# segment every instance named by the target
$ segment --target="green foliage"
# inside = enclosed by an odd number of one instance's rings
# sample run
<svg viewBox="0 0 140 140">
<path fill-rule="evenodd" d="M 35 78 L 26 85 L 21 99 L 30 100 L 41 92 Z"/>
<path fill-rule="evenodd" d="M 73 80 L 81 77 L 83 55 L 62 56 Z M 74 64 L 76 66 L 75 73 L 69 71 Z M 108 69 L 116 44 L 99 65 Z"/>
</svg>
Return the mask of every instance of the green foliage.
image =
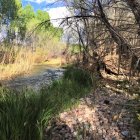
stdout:
<svg viewBox="0 0 140 140">
<path fill-rule="evenodd" d="M 32 139 L 32 136 L 36 137 L 38 140 L 38 131 L 36 126 L 37 122 L 36 123 L 39 114 L 40 112 L 40 108 L 41 96 L 34 96 L 36 95 L 31 92 L 33 91 L 23 91 L 22 94 L 17 93 L 13 91 L 9 91 L 4 89 L 2 91 L 1 89 L 0 104 L 0 128 L 0 139 L 3 140 L 21 140 L 21 139 L 25 140 L 29 139 L 28 140 Z"/>
<path fill-rule="evenodd" d="M 76 44 L 72 44 L 70 50 L 73 54 L 78 53 L 80 53 L 80 50 L 83 51 L 83 48 L 80 48 L 80 45 Z"/>
<path fill-rule="evenodd" d="M 48 13 L 44 11 L 40 10 L 39 9 L 36 13 L 36 18 L 40 21 L 42 22 L 50 19 L 50 17 Z"/>
<path fill-rule="evenodd" d="M 35 13 L 33 7 L 29 4 L 23 8 L 20 0 L 1 0 L 0 3 L 0 21 L 1 23 L 8 20 L 8 23 L 10 23 L 10 28 L 7 30 L 9 30 L 9 34 L 11 34 L 10 32 L 14 32 L 15 31 L 19 33 L 21 37 L 21 39 L 22 41 L 25 37 L 27 32 L 34 30 L 37 25 L 43 23 L 43 22 L 48 20 L 48 22 L 42 25 L 38 31 L 36 32 L 37 36 L 40 32 L 43 32 L 47 34 L 49 36 L 54 33 L 55 37 L 60 38 L 62 35 L 62 29 L 56 28 L 54 28 L 50 21 L 50 17 L 48 13 L 44 11 L 40 10 L 39 10 L 36 12 Z"/>
<path fill-rule="evenodd" d="M 39 93 L 35 93 L 34 91 L 25 89 L 21 92 L 9 90 L 1 88 L 0 91 L 0 139 L 3 140 L 42 140 L 43 138 L 43 131 L 47 125 L 49 121 L 50 120 L 64 110 L 71 107 L 78 102 L 79 98 L 84 97 L 89 91 L 91 89 L 89 85 L 86 85 L 91 82 L 89 81 L 88 83 L 89 77 L 83 77 L 88 75 L 84 73 L 84 71 L 73 69 L 69 69 L 65 72 L 65 76 L 61 80 L 53 82 L 53 83 L 50 87 L 46 88 L 42 88 Z M 85 80 L 86 84 L 83 82 L 78 83 L 80 79 Z M 74 76 L 82 76 L 82 78 L 79 77 L 78 79 L 73 77 Z M 75 75 L 79 72 L 82 73 L 79 75 Z M 70 75 L 68 74 L 68 70 L 70 73 Z"/>
<path fill-rule="evenodd" d="M 90 73 L 84 70 L 79 68 L 79 69 L 71 67 L 70 66 L 64 74 L 64 78 L 67 79 L 71 79 L 84 86 L 91 86 L 92 84 L 92 82 L 91 75 L 89 74 Z"/>
<path fill-rule="evenodd" d="M 18 18 L 11 23 L 12 27 L 15 27 L 13 28 L 17 29 L 21 36 L 21 40 L 23 40 L 24 39 L 28 28 L 27 27 L 29 26 L 27 26 L 30 21 L 35 18 L 35 15 L 33 7 L 30 5 L 25 6 L 24 8 L 20 8 L 20 10 L 18 12 Z"/>
<path fill-rule="evenodd" d="M 53 29 L 53 27 L 49 21 L 50 19 L 50 17 L 48 13 L 44 11 L 40 10 L 38 10 L 35 14 L 34 12 L 34 17 L 30 18 L 30 19 L 27 23 L 27 25 L 28 29 L 26 30 L 33 30 L 35 27 L 43 22 L 48 20 L 48 23 L 44 24 L 42 24 L 44 25 L 40 27 L 38 31 L 37 29 L 36 32 L 37 34 L 41 32 L 48 32 L 51 26 Z"/>
<path fill-rule="evenodd" d="M 18 13 L 19 19 L 21 17 L 22 18 L 26 21 L 24 22 L 29 22 L 31 19 L 35 17 L 35 15 L 33 7 L 30 5 L 29 5 L 25 6 L 25 7 L 20 9 L 19 14 Z"/>
<path fill-rule="evenodd" d="M 37 27 L 37 26 L 45 21 L 49 21 L 41 25 L 40 28 L 35 32 L 37 36 L 39 35 L 40 37 L 40 32 L 42 35 L 42 31 L 45 35 L 46 34 L 49 36 L 54 33 L 55 37 L 60 38 L 62 35 L 62 29 L 56 28 L 54 28 L 50 21 L 49 22 L 50 18 L 50 17 L 48 13 L 44 11 L 40 10 L 39 10 L 35 13 L 31 5 L 27 5 L 26 7 L 20 9 L 18 15 L 18 21 L 17 19 L 16 24 L 17 22 L 16 27 L 19 29 L 20 33 L 23 37 L 24 39 L 26 32 L 36 29 L 34 28 Z"/>
<path fill-rule="evenodd" d="M 21 6 L 21 1 L 19 0 L 0 0 L 0 19 L 2 20 L 3 19 L 7 19 L 12 20 L 16 18 L 17 18 L 17 13 L 19 9 Z"/>
</svg>

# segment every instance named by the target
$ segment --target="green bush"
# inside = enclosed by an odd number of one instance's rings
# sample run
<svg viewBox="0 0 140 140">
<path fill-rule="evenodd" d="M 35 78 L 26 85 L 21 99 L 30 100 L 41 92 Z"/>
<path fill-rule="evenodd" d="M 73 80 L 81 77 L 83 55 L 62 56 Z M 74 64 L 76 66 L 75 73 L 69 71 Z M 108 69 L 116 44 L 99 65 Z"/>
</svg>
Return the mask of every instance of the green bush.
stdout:
<svg viewBox="0 0 140 140">
<path fill-rule="evenodd" d="M 0 90 L 0 140 L 42 140 L 43 138 L 43 131 L 47 125 L 50 120 L 64 110 L 71 107 L 78 102 L 79 99 L 89 93 L 91 87 L 87 84 L 91 84 L 90 78 L 86 75 L 88 74 L 83 71 L 74 69 L 69 70 L 69 68 L 65 73 L 63 78 L 57 81 L 53 82 L 53 84 L 47 88 L 43 88 L 38 92 L 40 93 L 33 92 L 35 91 L 25 89 L 19 92 L 2 88 Z M 75 76 L 79 76 L 77 78 L 73 77 Z M 67 72 L 69 71 L 70 73 Z"/>
<path fill-rule="evenodd" d="M 88 71 L 83 70 L 83 69 L 71 67 L 68 67 L 65 73 L 64 72 L 64 77 L 65 79 L 69 79 L 73 80 L 81 85 L 86 86 L 91 86 L 92 85 L 92 81 L 91 76 Z"/>
</svg>

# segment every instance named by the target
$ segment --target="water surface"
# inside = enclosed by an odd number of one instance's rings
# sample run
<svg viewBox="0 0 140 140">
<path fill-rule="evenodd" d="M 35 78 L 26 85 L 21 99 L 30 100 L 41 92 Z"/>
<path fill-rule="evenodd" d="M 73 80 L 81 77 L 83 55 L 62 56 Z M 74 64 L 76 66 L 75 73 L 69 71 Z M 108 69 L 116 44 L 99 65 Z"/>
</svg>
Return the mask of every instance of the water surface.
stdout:
<svg viewBox="0 0 140 140">
<path fill-rule="evenodd" d="M 4 82 L 4 86 L 9 87 L 16 89 L 19 89 L 27 87 L 36 90 L 40 89 L 43 86 L 47 86 L 51 84 L 52 82 L 53 81 L 58 79 L 62 77 L 63 75 L 64 69 L 53 66 L 43 65 L 36 65 L 32 68 L 33 69 L 29 71 L 25 74 L 12 79 L 13 80 L 6 81 Z"/>
</svg>

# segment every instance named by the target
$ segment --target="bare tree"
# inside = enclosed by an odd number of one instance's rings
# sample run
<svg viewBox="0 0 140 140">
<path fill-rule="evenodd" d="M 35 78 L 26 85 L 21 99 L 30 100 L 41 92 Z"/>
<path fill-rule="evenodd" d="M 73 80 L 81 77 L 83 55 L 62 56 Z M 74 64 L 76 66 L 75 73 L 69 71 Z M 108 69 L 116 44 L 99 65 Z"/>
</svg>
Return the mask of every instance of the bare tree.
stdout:
<svg viewBox="0 0 140 140">
<path fill-rule="evenodd" d="M 79 38 L 80 53 L 82 54 L 83 60 L 83 64 L 90 64 L 96 61 L 97 69 L 99 69 L 103 64 L 106 69 L 106 62 L 104 61 L 106 57 L 110 55 L 110 51 L 117 56 L 118 56 L 117 61 L 118 61 L 117 65 L 114 65 L 114 68 L 117 69 L 117 73 L 120 74 L 120 69 L 123 69 L 127 71 L 126 74 L 128 74 L 128 70 L 132 71 L 135 70 L 139 70 L 140 60 L 139 62 L 140 52 L 139 46 L 140 44 L 140 39 L 137 33 L 140 26 L 140 8 L 139 4 L 140 4 L 139 0 L 122 0 L 124 1 L 118 0 L 65 0 L 65 3 L 72 12 L 72 16 L 64 18 L 64 23 L 67 23 L 67 26 L 77 34 Z M 116 55 L 114 51 L 114 50 L 116 50 Z M 111 71 L 112 68 L 109 66 Z M 135 60 L 132 58 L 137 58 Z"/>
</svg>

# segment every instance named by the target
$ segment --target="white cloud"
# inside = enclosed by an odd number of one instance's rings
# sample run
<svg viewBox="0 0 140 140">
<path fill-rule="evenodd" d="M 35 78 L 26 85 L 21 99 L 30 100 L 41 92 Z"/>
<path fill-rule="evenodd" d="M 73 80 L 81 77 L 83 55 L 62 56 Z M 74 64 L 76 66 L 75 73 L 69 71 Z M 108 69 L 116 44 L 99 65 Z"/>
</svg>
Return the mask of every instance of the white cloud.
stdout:
<svg viewBox="0 0 140 140">
<path fill-rule="evenodd" d="M 40 3 L 44 2 L 48 3 L 52 3 L 56 1 L 57 0 L 25 0 L 28 1 L 40 4 Z"/>
<path fill-rule="evenodd" d="M 55 20 L 52 20 L 53 19 L 64 18 L 71 15 L 70 14 L 70 13 L 66 7 L 59 7 L 55 8 L 52 8 L 47 11 L 49 14 L 50 15 L 51 21 L 55 27 L 58 27 L 62 21 L 63 20 L 57 20 L 59 21 Z"/>
<path fill-rule="evenodd" d="M 67 17 L 72 15 L 72 13 L 65 7 L 59 7 L 55 8 L 52 8 L 46 11 L 49 13 L 51 20 L 52 23 L 54 27 L 59 27 L 61 22 L 63 21 L 61 20 L 56 21 L 58 20 L 52 20 L 55 19 L 59 19 Z M 62 41 L 66 42 L 69 37 L 70 37 L 70 40 L 68 40 L 72 43 L 76 43 L 77 41 L 78 40 L 76 35 L 75 32 L 73 32 L 71 28 L 67 29 L 69 27 L 66 25 L 63 27 L 62 28 L 64 29 L 64 33 L 62 37 Z M 74 26 L 73 24 L 73 28 L 75 28 Z"/>
</svg>

